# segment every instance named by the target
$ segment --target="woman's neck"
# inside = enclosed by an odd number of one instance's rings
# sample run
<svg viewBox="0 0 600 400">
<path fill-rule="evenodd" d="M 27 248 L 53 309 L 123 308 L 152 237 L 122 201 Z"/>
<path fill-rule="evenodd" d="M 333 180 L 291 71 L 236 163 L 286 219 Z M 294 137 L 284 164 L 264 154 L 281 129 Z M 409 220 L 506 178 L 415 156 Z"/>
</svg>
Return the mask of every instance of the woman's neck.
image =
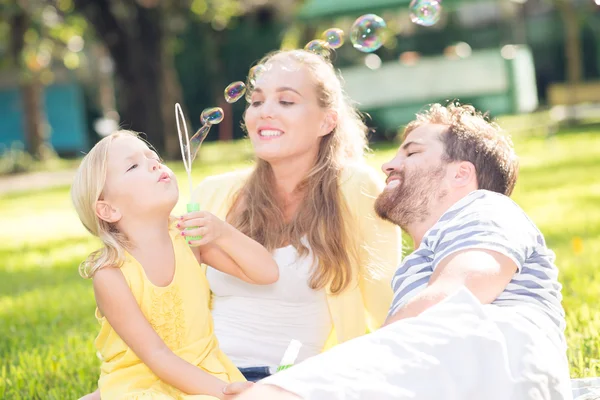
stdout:
<svg viewBox="0 0 600 400">
<path fill-rule="evenodd" d="M 285 200 L 289 198 L 293 198 L 296 191 L 299 185 L 308 175 L 315 163 L 316 155 L 307 155 L 303 157 L 292 158 L 270 163 L 273 173 L 276 192 Z"/>
</svg>

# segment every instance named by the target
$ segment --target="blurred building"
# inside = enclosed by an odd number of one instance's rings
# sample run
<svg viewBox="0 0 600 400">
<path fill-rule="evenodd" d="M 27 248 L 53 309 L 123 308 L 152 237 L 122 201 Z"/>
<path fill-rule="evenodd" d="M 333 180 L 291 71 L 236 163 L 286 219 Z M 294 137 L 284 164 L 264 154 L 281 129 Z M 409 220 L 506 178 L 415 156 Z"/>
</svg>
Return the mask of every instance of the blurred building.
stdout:
<svg viewBox="0 0 600 400">
<path fill-rule="evenodd" d="M 335 26 L 348 33 L 354 20 L 362 14 L 376 13 L 385 20 L 389 29 L 389 37 L 383 47 L 371 54 L 360 53 L 349 44 L 337 50 L 334 59 L 343 72 L 349 94 L 373 117 L 373 125 L 392 130 L 406 122 L 425 104 L 457 98 L 497 115 L 532 111 L 564 100 L 559 96 L 549 94 L 566 92 L 564 90 L 552 90 L 554 85 L 568 80 L 568 55 L 573 46 L 569 39 L 565 6 L 572 11 L 572 20 L 576 25 L 578 52 L 570 52 L 578 58 L 574 69 L 579 69 L 581 82 L 592 82 L 600 78 L 600 6 L 593 0 L 440 0 L 443 10 L 439 22 L 429 27 L 416 25 L 410 21 L 409 0 L 371 0 L 367 2 L 356 0 L 308 0 L 299 12 L 298 19 L 312 35 L 317 36 L 322 30 Z M 593 87 L 579 90 L 586 95 L 594 92 Z M 595 100 L 589 96 L 583 96 L 580 100 Z"/>
</svg>

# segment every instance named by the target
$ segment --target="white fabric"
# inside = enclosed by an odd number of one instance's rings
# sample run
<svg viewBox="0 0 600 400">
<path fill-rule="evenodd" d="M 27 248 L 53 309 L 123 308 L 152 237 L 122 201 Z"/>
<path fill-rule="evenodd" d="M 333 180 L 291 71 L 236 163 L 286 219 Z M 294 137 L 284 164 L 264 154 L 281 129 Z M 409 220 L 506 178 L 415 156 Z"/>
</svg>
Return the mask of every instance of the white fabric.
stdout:
<svg viewBox="0 0 600 400">
<path fill-rule="evenodd" d="M 277 367 L 291 340 L 296 339 L 303 344 L 297 359 L 298 362 L 321 352 L 332 329 L 332 323 L 324 290 L 313 290 L 307 285 L 315 258 L 311 252 L 305 257 L 300 257 L 293 245 L 274 250 L 273 256 L 279 267 L 279 281 L 270 285 L 251 285 L 229 275 L 224 274 L 212 268 L 208 268 L 207 275 L 210 287 L 213 293 L 212 315 L 214 322 L 215 334 L 219 341 L 220 347 L 238 368 L 262 366 Z"/>
<path fill-rule="evenodd" d="M 493 302 L 494 305 L 506 307 L 525 307 L 529 310 L 528 319 L 541 329 L 554 332 L 554 339 L 566 347 L 564 332 L 566 324 L 562 303 L 561 285 L 558 280 L 559 271 L 555 263 L 555 254 L 547 247 L 542 233 L 520 207 L 510 198 L 501 194 L 485 190 L 476 190 L 461 199 L 448 209 L 426 233 L 418 248 L 404 259 L 393 278 L 394 299 L 389 314 L 393 315 L 396 311 L 426 288 L 437 266 L 448 256 L 462 250 L 485 249 L 503 254 L 514 262 L 517 269 L 511 280 Z"/>
<path fill-rule="evenodd" d="M 590 378 L 571 379 L 571 383 L 573 391 L 573 395 L 574 399 L 579 400 L 600 400 L 600 377 L 592 377 Z"/>
<path fill-rule="evenodd" d="M 549 338 L 545 333 L 519 314 L 515 309 L 482 304 L 464 287 L 454 295 L 417 317 L 399 321 L 370 334 L 339 345 L 328 351 L 263 380 L 262 383 L 277 385 L 308 400 L 385 400 L 389 399 L 448 400 L 563 400 L 572 398 L 566 356 Z"/>
</svg>

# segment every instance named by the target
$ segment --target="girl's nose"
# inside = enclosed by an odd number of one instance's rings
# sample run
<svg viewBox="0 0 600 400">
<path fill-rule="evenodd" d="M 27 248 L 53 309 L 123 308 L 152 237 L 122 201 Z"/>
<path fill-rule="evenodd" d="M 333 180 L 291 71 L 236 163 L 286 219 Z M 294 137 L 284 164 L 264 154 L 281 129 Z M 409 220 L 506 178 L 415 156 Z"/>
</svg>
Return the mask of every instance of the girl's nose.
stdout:
<svg viewBox="0 0 600 400">
<path fill-rule="evenodd" d="M 149 159 L 149 163 L 151 171 L 154 171 L 160 169 L 160 164 L 157 160 L 153 159 Z"/>
</svg>

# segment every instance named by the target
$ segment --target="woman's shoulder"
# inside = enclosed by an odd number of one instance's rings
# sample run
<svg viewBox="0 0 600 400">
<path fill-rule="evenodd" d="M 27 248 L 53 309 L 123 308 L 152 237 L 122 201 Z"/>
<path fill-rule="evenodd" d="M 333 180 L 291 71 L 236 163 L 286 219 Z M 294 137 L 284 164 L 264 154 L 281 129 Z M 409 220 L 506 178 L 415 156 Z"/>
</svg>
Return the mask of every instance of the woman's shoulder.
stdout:
<svg viewBox="0 0 600 400">
<path fill-rule="evenodd" d="M 385 178 L 382 173 L 363 161 L 359 162 L 354 162 L 343 167 L 340 179 L 340 185 L 343 191 L 354 191 L 358 189 L 367 194 L 377 194 L 382 191 L 385 184 Z"/>
<path fill-rule="evenodd" d="M 251 172 L 251 169 L 243 169 L 207 177 L 199 183 L 194 191 L 193 197 L 194 201 L 200 204 L 200 208 L 207 210 L 220 209 L 231 200 L 234 193 L 241 188 Z"/>
<path fill-rule="evenodd" d="M 251 173 L 251 169 L 242 169 L 216 175 L 209 176 L 203 179 L 197 186 L 195 192 L 200 192 L 198 195 L 213 192 L 219 192 L 231 190 L 242 185 Z"/>
</svg>

